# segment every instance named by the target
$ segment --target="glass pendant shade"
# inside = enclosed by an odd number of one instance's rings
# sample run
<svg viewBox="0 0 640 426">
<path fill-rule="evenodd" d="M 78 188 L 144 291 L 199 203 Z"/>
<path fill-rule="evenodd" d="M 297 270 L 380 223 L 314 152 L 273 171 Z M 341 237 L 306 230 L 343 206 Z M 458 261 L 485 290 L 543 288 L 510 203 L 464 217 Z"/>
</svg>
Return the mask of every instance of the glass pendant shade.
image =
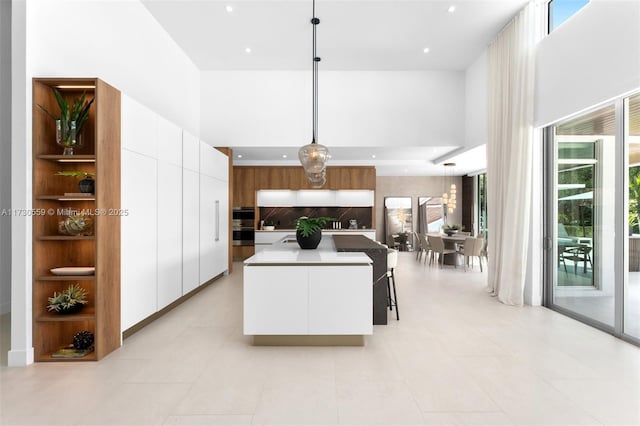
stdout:
<svg viewBox="0 0 640 426">
<path fill-rule="evenodd" d="M 306 173 L 307 178 L 309 182 L 310 187 L 313 188 L 320 188 L 324 186 L 326 182 L 326 170 L 321 171 L 323 172 L 317 173 Z"/>
<path fill-rule="evenodd" d="M 325 146 L 315 143 L 310 143 L 300 148 L 298 153 L 300 161 L 307 176 L 311 179 L 310 175 L 316 175 L 325 172 L 326 163 L 329 158 L 329 151 Z"/>
</svg>

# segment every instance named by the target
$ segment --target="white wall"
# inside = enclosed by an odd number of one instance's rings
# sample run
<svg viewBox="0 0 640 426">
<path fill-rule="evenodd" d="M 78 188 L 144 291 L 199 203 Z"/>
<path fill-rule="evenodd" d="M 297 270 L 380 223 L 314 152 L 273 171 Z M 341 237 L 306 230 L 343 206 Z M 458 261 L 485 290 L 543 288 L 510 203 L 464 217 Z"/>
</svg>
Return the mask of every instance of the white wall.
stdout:
<svg viewBox="0 0 640 426">
<path fill-rule="evenodd" d="M 12 110 L 12 208 L 31 208 L 31 78 L 36 77 L 58 76 L 65 77 L 98 77 L 175 123 L 198 134 L 200 125 L 200 74 L 198 69 L 138 0 L 111 1 L 107 0 L 24 0 L 13 2 L 12 55 L 13 89 Z M 9 356 L 9 365 L 22 365 L 32 362 L 31 331 L 31 222 L 26 220 L 17 220 L 12 223 L 12 346 Z"/>
<path fill-rule="evenodd" d="M 464 126 L 460 126 L 460 117 L 464 117 L 465 72 L 337 71 L 321 71 L 319 77 L 319 142 L 334 146 L 373 146 L 396 145 L 414 146 L 445 145 L 462 146 L 464 142 Z M 202 138 L 219 146 L 298 146 L 311 140 L 311 73 L 304 71 L 211 71 L 202 73 L 201 124 Z"/>
<path fill-rule="evenodd" d="M 486 144 L 488 140 L 488 129 L 487 125 L 488 115 L 487 82 L 487 52 L 485 49 L 483 52 L 470 67 L 466 70 L 465 77 L 465 147 L 471 147 Z"/>
<path fill-rule="evenodd" d="M 593 0 L 579 12 L 553 32 L 541 42 L 537 53 L 535 122 L 536 126 L 543 126 L 602 102 L 636 89 L 640 88 L 640 2 L 624 0 Z"/>
<path fill-rule="evenodd" d="M 11 1 L 0 1 L 0 211 L 7 210 L 11 208 Z M 0 216 L 0 315 L 10 312 L 11 285 L 11 216 Z"/>
</svg>

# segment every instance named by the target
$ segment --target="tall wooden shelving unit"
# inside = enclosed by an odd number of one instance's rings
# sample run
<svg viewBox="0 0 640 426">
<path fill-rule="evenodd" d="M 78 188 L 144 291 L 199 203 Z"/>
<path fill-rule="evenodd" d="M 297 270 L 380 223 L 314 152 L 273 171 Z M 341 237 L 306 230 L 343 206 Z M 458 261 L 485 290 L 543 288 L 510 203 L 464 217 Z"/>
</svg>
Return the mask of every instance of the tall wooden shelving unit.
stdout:
<svg viewBox="0 0 640 426">
<path fill-rule="evenodd" d="M 33 342 L 36 361 L 64 361 L 99 360 L 121 345 L 120 308 L 120 112 L 120 92 L 97 78 L 66 79 L 48 78 L 35 78 L 33 84 L 33 211 L 45 213 L 33 216 Z M 83 130 L 84 147 L 76 150 L 76 156 L 62 156 L 62 148 L 55 143 L 55 122 L 37 106 L 42 105 L 55 115 L 59 110 L 51 87 L 56 87 L 64 97 L 75 98 L 85 92 L 89 100 L 92 95 L 95 99 L 90 111 L 90 116 Z M 64 315 L 47 312 L 47 298 L 76 282 L 87 290 L 89 303 L 78 313 Z M 64 218 L 59 212 L 65 209 L 93 211 L 94 236 L 66 236 L 58 234 L 58 221 Z M 81 358 L 54 358 L 50 355 L 61 347 L 71 344 L 74 334 L 84 330 L 91 331 L 95 336 L 94 351 Z M 77 191 L 77 179 L 54 175 L 60 170 L 69 171 L 79 170 L 95 173 L 95 192 L 93 197 L 64 196 Z M 70 276 L 52 275 L 50 269 L 68 266 L 95 266 L 95 275 Z"/>
</svg>

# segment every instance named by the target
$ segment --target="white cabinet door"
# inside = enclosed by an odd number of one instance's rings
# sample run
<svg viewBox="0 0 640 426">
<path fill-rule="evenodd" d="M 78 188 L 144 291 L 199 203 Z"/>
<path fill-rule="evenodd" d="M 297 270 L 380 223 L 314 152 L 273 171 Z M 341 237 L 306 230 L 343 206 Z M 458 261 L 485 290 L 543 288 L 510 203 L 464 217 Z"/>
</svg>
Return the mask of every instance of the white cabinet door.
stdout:
<svg viewBox="0 0 640 426">
<path fill-rule="evenodd" d="M 156 217 L 157 205 L 157 160 L 126 150 L 122 150 L 121 163 L 121 206 L 128 211 L 128 215 L 121 218 L 121 326 L 124 331 L 157 311 L 157 221 Z"/>
<path fill-rule="evenodd" d="M 245 266 L 243 270 L 244 276 L 244 287 L 243 291 L 244 303 L 244 335 L 296 335 L 307 334 L 308 328 L 308 270 L 306 266 L 288 266 Z"/>
<path fill-rule="evenodd" d="M 157 210 L 158 222 L 157 236 L 158 240 L 158 309 L 160 310 L 182 296 L 182 246 L 183 242 L 182 229 L 182 191 L 183 187 L 182 180 L 183 171 L 181 166 L 158 161 L 158 206 Z"/>
<path fill-rule="evenodd" d="M 199 199 L 200 195 L 199 184 L 199 173 L 188 169 L 183 168 L 183 191 L 182 214 L 183 222 L 182 226 L 183 232 L 183 251 L 182 260 L 183 264 L 182 279 L 182 295 L 186 294 L 199 286 L 199 240 L 200 236 L 199 223 Z"/>
<path fill-rule="evenodd" d="M 220 151 L 200 140 L 200 173 L 226 182 L 228 181 L 228 157 Z"/>
<path fill-rule="evenodd" d="M 157 158 L 157 115 L 152 111 L 126 95 L 122 95 L 121 100 L 121 148 L 149 156 L 153 158 Z"/>
<path fill-rule="evenodd" d="M 290 230 L 288 231 L 256 231 L 254 239 L 256 245 L 261 244 L 266 244 L 270 245 L 276 242 L 281 240 L 290 234 L 295 236 L 296 230 Z"/>
<path fill-rule="evenodd" d="M 216 263 L 215 254 L 216 239 L 220 238 L 220 222 L 219 224 L 221 205 L 216 193 L 216 179 L 204 174 L 200 174 L 200 225 L 199 248 L 200 267 L 199 270 L 199 285 L 203 284 L 215 276 L 217 267 Z"/>
<path fill-rule="evenodd" d="M 289 207 L 298 206 L 297 201 L 297 191 L 285 190 L 259 190 L 257 193 L 257 202 L 259 207 Z"/>
<path fill-rule="evenodd" d="M 339 190 L 335 192 L 336 206 L 359 207 L 367 207 L 374 206 L 374 191 L 370 190 Z"/>
<path fill-rule="evenodd" d="M 200 151 L 199 140 L 194 136 L 185 130 L 183 130 L 183 168 L 194 171 L 199 172 L 200 168 L 199 161 Z"/>
<path fill-rule="evenodd" d="M 216 261 L 215 268 L 215 272 L 214 276 L 222 273 L 228 270 L 229 248 L 229 211 L 228 182 L 224 181 L 216 180 L 216 200 L 218 200 L 217 225 L 216 233 L 218 237 L 215 241 L 214 256 Z"/>
<path fill-rule="evenodd" d="M 157 118 L 157 154 L 158 152 L 157 160 L 182 167 L 182 155 L 182 129 L 176 125 L 159 116 Z"/>
<path fill-rule="evenodd" d="M 350 334 L 357 335 L 372 334 L 373 315 L 372 308 L 373 298 L 372 277 L 372 267 L 368 265 L 357 266 L 350 265 L 348 266 L 309 266 L 309 328 L 308 333 L 317 335 Z"/>
<path fill-rule="evenodd" d="M 296 192 L 296 197 L 295 206 L 316 207 L 322 207 L 335 206 L 336 204 L 335 191 L 325 190 L 301 190 Z"/>
</svg>

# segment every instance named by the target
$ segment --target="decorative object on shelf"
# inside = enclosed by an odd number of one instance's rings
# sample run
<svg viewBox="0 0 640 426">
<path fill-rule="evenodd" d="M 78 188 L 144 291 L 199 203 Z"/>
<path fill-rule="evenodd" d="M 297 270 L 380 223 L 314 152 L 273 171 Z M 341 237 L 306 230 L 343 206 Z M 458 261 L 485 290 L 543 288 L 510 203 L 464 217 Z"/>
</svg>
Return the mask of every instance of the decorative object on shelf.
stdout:
<svg viewBox="0 0 640 426">
<path fill-rule="evenodd" d="M 322 237 L 322 227 L 329 222 L 335 220 L 335 218 L 327 217 L 321 217 L 311 218 L 303 216 L 296 221 L 296 239 L 301 249 L 316 249 L 320 242 Z"/>
<path fill-rule="evenodd" d="M 269 220 L 264 220 L 263 223 L 263 230 L 270 231 L 276 230 L 275 229 L 275 224 L 273 221 Z"/>
<path fill-rule="evenodd" d="M 63 155 L 74 155 L 74 148 L 78 148 L 82 146 L 81 130 L 89 117 L 89 111 L 94 99 L 87 100 L 85 91 L 81 96 L 74 99 L 71 104 L 68 100 L 64 98 L 56 88 L 52 87 L 53 92 L 60 110 L 60 115 L 56 116 L 51 113 L 42 105 L 38 105 L 45 113 L 55 120 L 56 126 L 56 143 L 64 148 Z"/>
<path fill-rule="evenodd" d="M 51 355 L 54 358 L 80 358 L 85 356 L 93 352 L 93 347 L 88 349 L 79 350 L 75 349 L 73 345 L 69 345 L 63 347 L 59 349 Z"/>
<path fill-rule="evenodd" d="M 95 272 L 95 267 L 62 267 L 58 268 L 54 268 L 49 271 L 54 275 L 65 276 L 63 275 L 78 276 L 93 275 Z"/>
<path fill-rule="evenodd" d="M 84 305 L 88 303 L 87 299 L 87 291 L 77 283 L 71 285 L 60 293 L 54 292 L 53 297 L 49 297 L 48 300 L 49 304 L 47 306 L 48 311 L 54 311 L 60 314 L 69 314 L 78 312 Z"/>
<path fill-rule="evenodd" d="M 445 171 L 444 181 L 445 183 L 445 187 L 442 198 L 446 213 L 447 212 L 452 214 L 456 207 L 457 190 L 455 182 L 454 169 L 456 165 L 455 163 L 444 163 Z M 447 194 L 447 184 L 449 187 L 449 191 Z"/>
<path fill-rule="evenodd" d="M 60 235 L 81 236 L 92 236 L 94 232 L 94 219 L 90 216 L 81 213 L 77 214 L 73 214 L 58 222 L 58 231 Z"/>
<path fill-rule="evenodd" d="M 313 0 L 313 15 L 311 22 L 313 26 L 312 41 L 312 139 L 311 143 L 300 148 L 298 155 L 305 172 L 308 180 L 312 188 L 321 188 L 326 182 L 326 163 L 330 157 L 329 150 L 324 146 L 317 143 L 318 107 L 318 65 L 321 59 L 317 54 L 317 46 L 316 39 L 317 25 L 321 22 L 315 15 L 315 0 Z"/>
<path fill-rule="evenodd" d="M 449 236 L 451 236 L 455 234 L 464 229 L 464 226 L 463 226 L 459 224 L 454 224 L 452 225 L 444 225 L 443 227 L 443 231 Z"/>
<path fill-rule="evenodd" d="M 93 194 L 95 191 L 95 182 L 94 178 L 95 174 L 90 172 L 76 171 L 58 171 L 55 175 L 62 176 L 66 176 L 71 177 L 82 178 L 78 183 L 78 187 L 80 192 L 84 194 Z"/>
<path fill-rule="evenodd" d="M 89 331 L 85 330 L 78 333 L 73 337 L 73 347 L 77 350 L 84 350 L 93 349 L 94 338 L 94 334 Z"/>
</svg>

